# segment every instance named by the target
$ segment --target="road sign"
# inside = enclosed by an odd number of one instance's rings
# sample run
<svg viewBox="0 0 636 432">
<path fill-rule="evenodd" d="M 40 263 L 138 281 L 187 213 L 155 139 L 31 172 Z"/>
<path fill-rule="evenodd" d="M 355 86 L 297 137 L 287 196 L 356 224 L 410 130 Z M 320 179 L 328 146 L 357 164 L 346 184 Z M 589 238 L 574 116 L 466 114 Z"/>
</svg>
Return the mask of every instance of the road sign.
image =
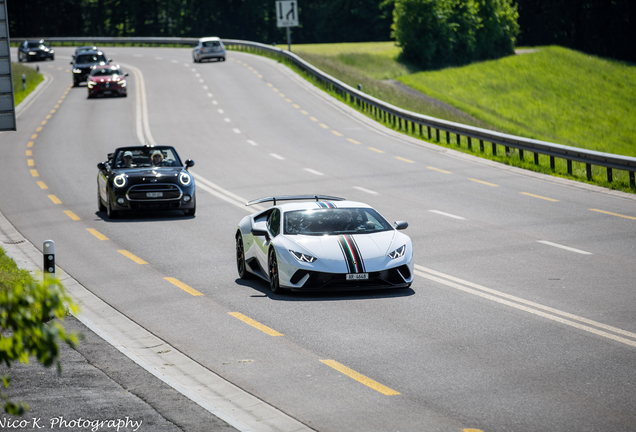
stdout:
<svg viewBox="0 0 636 432">
<path fill-rule="evenodd" d="M 15 106 L 13 88 L 12 71 L 10 54 L 9 25 L 7 14 L 6 0 L 0 0 L 0 131 L 15 131 L 16 127 Z"/>
<path fill-rule="evenodd" d="M 294 0 L 295 1 L 276 1 L 276 9 L 277 27 L 294 27 L 299 26 L 298 11 L 298 2 Z"/>
</svg>

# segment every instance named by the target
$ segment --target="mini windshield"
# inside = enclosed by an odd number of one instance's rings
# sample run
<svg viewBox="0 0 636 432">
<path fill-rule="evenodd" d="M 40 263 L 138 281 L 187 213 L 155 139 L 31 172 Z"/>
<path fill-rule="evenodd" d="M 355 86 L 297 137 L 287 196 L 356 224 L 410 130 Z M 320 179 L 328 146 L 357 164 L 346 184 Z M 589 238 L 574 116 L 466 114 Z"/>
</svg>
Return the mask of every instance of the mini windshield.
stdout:
<svg viewBox="0 0 636 432">
<path fill-rule="evenodd" d="M 217 47 L 221 45 L 220 41 L 205 41 L 201 43 L 203 47 Z"/>
<path fill-rule="evenodd" d="M 110 68 L 112 69 L 93 69 L 91 72 L 91 76 L 106 76 L 117 75 L 121 75 L 121 73 L 119 69 L 114 69 Z"/>
<path fill-rule="evenodd" d="M 169 147 L 155 147 L 153 148 L 142 147 L 138 148 L 126 148 L 119 151 L 114 157 L 114 164 L 115 168 L 140 168 L 177 167 L 181 167 L 182 163 L 173 148 Z M 155 156 L 156 153 L 160 156 Z"/>
<path fill-rule="evenodd" d="M 391 225 L 378 213 L 374 210 L 370 208 L 336 208 L 334 209 L 318 209 L 291 211 L 284 213 L 284 233 L 290 235 L 295 235 L 299 234 L 308 235 L 327 235 L 369 233 L 384 231 L 392 229 Z"/>
<path fill-rule="evenodd" d="M 76 57 L 76 62 L 80 64 L 93 63 L 97 63 L 106 64 L 107 61 L 103 54 L 81 54 Z"/>
</svg>

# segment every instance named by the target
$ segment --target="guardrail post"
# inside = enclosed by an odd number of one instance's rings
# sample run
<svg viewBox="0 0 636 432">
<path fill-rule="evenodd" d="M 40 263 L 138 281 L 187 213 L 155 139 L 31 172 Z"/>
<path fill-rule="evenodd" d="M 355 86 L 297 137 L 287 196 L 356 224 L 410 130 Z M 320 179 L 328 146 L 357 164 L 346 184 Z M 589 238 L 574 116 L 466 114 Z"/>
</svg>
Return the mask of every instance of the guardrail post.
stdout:
<svg viewBox="0 0 636 432">
<path fill-rule="evenodd" d="M 539 154 L 538 152 L 534 152 L 534 163 L 535 165 L 539 165 Z"/>
<path fill-rule="evenodd" d="M 636 182 L 635 173 L 632 171 L 629 172 L 630 185 L 632 188 L 636 187 Z"/>
<path fill-rule="evenodd" d="M 586 163 L 586 168 L 587 178 L 590 182 L 592 179 L 592 168 L 590 163 Z"/>
<path fill-rule="evenodd" d="M 456 142 L 458 146 L 461 146 L 461 136 L 460 134 L 456 134 Z"/>
<path fill-rule="evenodd" d="M 49 275 L 55 277 L 55 251 L 54 242 L 51 240 L 46 240 L 43 245 L 43 264 L 44 276 L 46 277 Z"/>
<path fill-rule="evenodd" d="M 555 170 L 555 158 L 554 156 L 550 156 L 550 166 L 551 170 Z"/>
<path fill-rule="evenodd" d="M 472 150 L 472 144 L 471 137 L 469 136 L 467 137 L 468 143 L 468 149 L 471 150 Z"/>
<path fill-rule="evenodd" d="M 572 175 L 572 160 L 567 159 L 567 173 L 570 175 Z"/>
<path fill-rule="evenodd" d="M 450 144 L 450 132 L 448 131 L 446 131 L 446 140 L 447 144 Z"/>
<path fill-rule="evenodd" d="M 431 127 L 429 126 L 427 126 L 428 139 L 431 140 L 432 137 L 431 132 Z"/>
<path fill-rule="evenodd" d="M 484 152 L 484 141 L 480 139 L 480 151 L 483 152 Z"/>
<path fill-rule="evenodd" d="M 439 142 L 440 142 L 440 130 L 438 129 L 436 129 L 436 141 Z"/>
<path fill-rule="evenodd" d="M 523 149 L 519 149 L 519 156 L 521 161 L 525 160 L 524 159 L 524 153 Z"/>
<path fill-rule="evenodd" d="M 608 167 L 607 170 L 607 179 L 609 183 L 612 183 L 613 179 L 613 175 L 612 168 Z"/>
<path fill-rule="evenodd" d="M 496 143 L 493 142 L 492 145 L 492 152 L 493 156 L 496 156 L 497 154 L 497 150 Z"/>
</svg>

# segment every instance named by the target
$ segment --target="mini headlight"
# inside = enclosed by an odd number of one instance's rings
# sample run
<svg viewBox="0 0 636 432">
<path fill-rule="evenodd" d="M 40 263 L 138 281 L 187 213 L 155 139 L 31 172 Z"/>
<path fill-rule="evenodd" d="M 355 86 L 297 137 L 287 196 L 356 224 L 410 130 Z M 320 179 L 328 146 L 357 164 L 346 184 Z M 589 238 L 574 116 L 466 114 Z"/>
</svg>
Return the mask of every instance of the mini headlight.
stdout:
<svg viewBox="0 0 636 432">
<path fill-rule="evenodd" d="M 305 254 L 289 250 L 290 253 L 300 262 L 304 262 L 311 263 L 315 262 L 318 258 Z"/>
<path fill-rule="evenodd" d="M 123 205 L 125 204 L 125 199 L 122 197 L 121 197 L 117 198 L 117 200 L 118 204 Z"/>
<path fill-rule="evenodd" d="M 400 257 L 404 256 L 406 249 L 406 245 L 404 245 L 400 247 L 388 254 L 388 257 L 392 259 L 400 258 Z"/>
<path fill-rule="evenodd" d="M 121 187 L 125 186 L 126 182 L 126 178 L 122 173 L 114 178 L 114 185 L 121 188 Z"/>
<path fill-rule="evenodd" d="M 75 68 L 77 69 L 73 69 L 73 73 L 75 74 L 79 74 L 82 73 L 81 69 Z"/>
<path fill-rule="evenodd" d="M 184 172 L 181 172 L 179 176 L 179 180 L 182 185 L 184 186 L 188 186 L 192 182 L 192 178 L 191 177 L 188 173 Z"/>
</svg>

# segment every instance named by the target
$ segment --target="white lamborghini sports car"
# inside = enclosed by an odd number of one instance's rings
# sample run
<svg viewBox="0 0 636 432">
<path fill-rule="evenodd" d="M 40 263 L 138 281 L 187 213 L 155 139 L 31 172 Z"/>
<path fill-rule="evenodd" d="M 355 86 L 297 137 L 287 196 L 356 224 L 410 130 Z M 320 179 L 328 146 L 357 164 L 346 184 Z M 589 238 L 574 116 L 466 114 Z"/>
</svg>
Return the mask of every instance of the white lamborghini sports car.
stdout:
<svg viewBox="0 0 636 432">
<path fill-rule="evenodd" d="M 273 202 L 273 206 L 263 211 L 247 216 L 240 221 L 235 237 L 237 267 L 240 278 L 245 279 L 255 275 L 269 282 L 271 290 L 276 293 L 286 290 L 299 290 L 313 291 L 409 288 L 413 280 L 413 252 L 410 238 L 400 231 L 408 228 L 408 223 L 400 221 L 392 225 L 369 205 L 328 196 L 273 196 L 251 201 L 246 205 Z M 302 202 L 276 203 L 283 201 L 295 201 L 306 200 Z"/>
</svg>

